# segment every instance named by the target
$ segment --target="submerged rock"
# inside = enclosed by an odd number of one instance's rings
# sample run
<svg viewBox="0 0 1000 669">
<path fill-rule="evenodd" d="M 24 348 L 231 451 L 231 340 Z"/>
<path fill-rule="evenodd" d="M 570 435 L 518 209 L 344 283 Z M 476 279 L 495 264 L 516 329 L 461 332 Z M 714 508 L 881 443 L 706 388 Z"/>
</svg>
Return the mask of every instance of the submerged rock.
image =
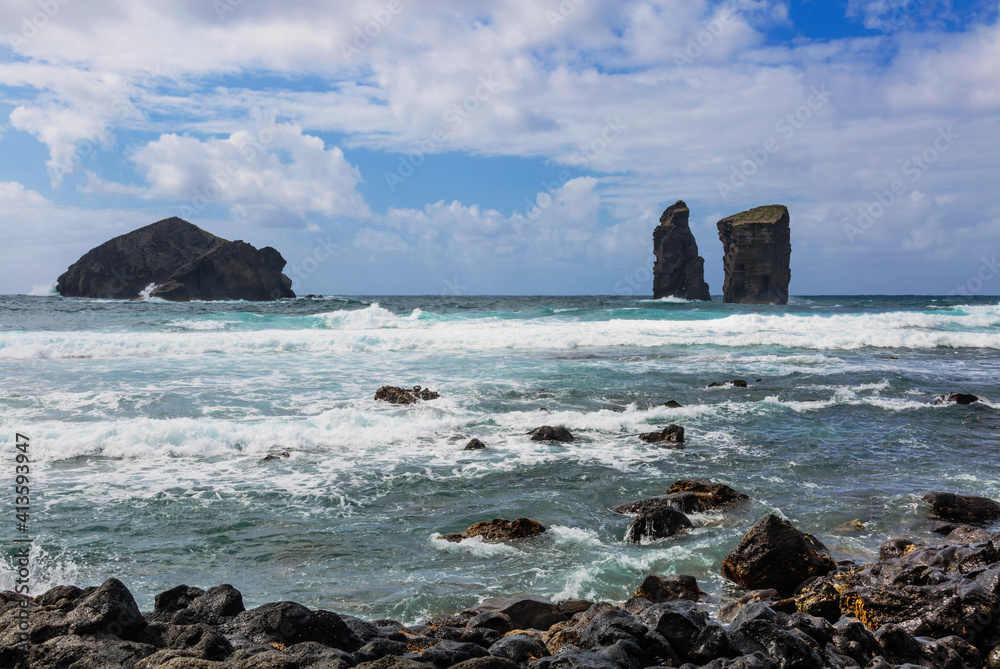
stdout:
<svg viewBox="0 0 1000 669">
<path fill-rule="evenodd" d="M 536 521 L 525 518 L 520 518 L 510 521 L 500 518 L 476 523 L 463 532 L 440 535 L 437 538 L 457 543 L 465 539 L 479 536 L 487 543 L 496 543 L 506 540 L 530 538 L 546 532 L 546 528 Z"/>
<path fill-rule="evenodd" d="M 724 247 L 724 302 L 751 304 L 787 304 L 790 279 L 790 257 L 791 251 L 788 209 L 782 205 L 772 205 L 755 208 L 718 221 L 719 237 Z"/>
<path fill-rule="evenodd" d="M 1000 519 L 1000 504 L 986 497 L 972 496 L 964 496 L 948 493 L 936 492 L 925 495 L 923 500 L 931 506 L 934 514 L 938 517 L 950 521 L 964 523 L 985 523 Z"/>
<path fill-rule="evenodd" d="M 817 539 L 796 529 L 788 522 L 774 515 L 769 515 L 748 531 L 739 544 L 722 562 L 722 572 L 725 577 L 749 589 L 772 588 L 782 593 L 790 593 L 807 579 L 811 577 L 824 575 L 835 569 L 836 565 L 825 546 Z"/>
<path fill-rule="evenodd" d="M 487 447 L 477 438 L 472 438 L 467 444 L 464 449 L 466 451 L 484 450 Z"/>
<path fill-rule="evenodd" d="M 739 379 L 734 380 L 722 382 L 713 382 L 708 385 L 709 388 L 721 387 L 730 386 L 738 388 L 747 388 L 748 386 L 747 381 Z"/>
<path fill-rule="evenodd" d="M 534 429 L 528 433 L 533 441 L 547 441 L 570 442 L 574 441 L 575 437 L 564 427 L 559 427 L 543 426 Z"/>
<path fill-rule="evenodd" d="M 953 392 L 937 397 L 934 403 L 936 405 L 952 404 L 969 405 L 980 401 L 982 399 L 974 394 L 959 393 Z"/>
<path fill-rule="evenodd" d="M 671 296 L 689 300 L 711 301 L 709 287 L 704 278 L 704 259 L 698 255 L 697 245 L 689 226 L 689 209 L 683 201 L 678 201 L 663 212 L 658 225 L 653 234 L 655 262 L 653 270 L 654 275 L 653 294 L 655 299 Z"/>
<path fill-rule="evenodd" d="M 674 400 L 670 400 L 662 405 L 668 408 L 674 409 L 678 408 L 682 408 L 683 405 L 678 402 Z"/>
<path fill-rule="evenodd" d="M 111 299 L 134 299 L 152 285 L 157 287 L 149 295 L 175 301 L 200 300 L 238 300 L 265 301 L 296 296 L 291 289 L 292 281 L 281 272 L 286 263 L 279 252 L 270 247 L 258 249 L 241 241 L 232 242 L 215 236 L 184 220 L 174 217 L 138 229 L 110 240 L 86 253 L 58 279 L 57 290 L 63 297 L 85 297 Z"/>
</svg>

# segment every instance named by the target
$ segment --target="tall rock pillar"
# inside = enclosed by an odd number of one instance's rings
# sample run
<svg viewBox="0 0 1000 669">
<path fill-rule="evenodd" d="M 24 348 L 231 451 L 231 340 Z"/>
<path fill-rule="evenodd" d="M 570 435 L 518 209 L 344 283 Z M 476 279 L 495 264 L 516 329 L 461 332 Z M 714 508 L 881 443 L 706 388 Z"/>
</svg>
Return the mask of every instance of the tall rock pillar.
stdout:
<svg viewBox="0 0 1000 669">
<path fill-rule="evenodd" d="M 660 219 L 660 223 L 653 233 L 655 261 L 654 268 L 653 293 L 655 299 L 670 296 L 691 300 L 710 301 L 709 287 L 704 280 L 704 259 L 698 255 L 697 245 L 689 226 L 689 209 L 683 201 L 678 201 L 664 211 Z"/>
<path fill-rule="evenodd" d="M 790 260 L 791 248 L 788 209 L 782 205 L 772 205 L 755 208 L 718 221 L 719 236 L 724 246 L 724 302 L 751 304 L 787 304 L 790 278 Z"/>
</svg>

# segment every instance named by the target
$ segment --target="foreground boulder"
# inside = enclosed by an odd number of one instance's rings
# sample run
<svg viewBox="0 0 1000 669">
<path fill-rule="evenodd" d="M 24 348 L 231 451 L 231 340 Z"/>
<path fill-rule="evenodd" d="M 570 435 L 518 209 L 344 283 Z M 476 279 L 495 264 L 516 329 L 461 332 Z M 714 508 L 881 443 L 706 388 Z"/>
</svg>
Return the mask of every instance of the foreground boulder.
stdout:
<svg viewBox="0 0 1000 669">
<path fill-rule="evenodd" d="M 722 562 L 722 572 L 725 577 L 748 589 L 774 589 L 781 593 L 790 593 L 808 578 L 825 575 L 837 567 L 825 546 L 814 537 L 799 531 L 788 522 L 774 515 L 769 515 L 748 531 L 739 544 Z"/>
<path fill-rule="evenodd" d="M 68 269 L 57 281 L 57 290 L 63 297 L 84 297 L 110 299 L 134 299 L 152 285 L 157 287 L 149 295 L 173 301 L 204 300 L 239 300 L 264 301 L 294 297 L 290 279 L 281 273 L 286 263 L 279 252 L 270 247 L 258 249 L 242 241 L 231 242 L 213 235 L 184 220 L 172 217 L 117 237 L 89 251 Z"/>
<path fill-rule="evenodd" d="M 948 394 L 937 397 L 934 403 L 936 405 L 952 404 L 969 405 L 980 401 L 982 399 L 973 394 L 959 393 L 952 392 Z"/>
<path fill-rule="evenodd" d="M 1000 519 L 1000 504 L 986 497 L 972 496 L 964 496 L 948 493 L 936 492 L 925 495 L 923 500 L 931 505 L 934 515 L 945 520 L 963 523 L 985 523 Z"/>
<path fill-rule="evenodd" d="M 576 439 L 565 427 L 560 427 L 543 426 L 534 429 L 528 433 L 533 441 L 547 441 L 570 442 Z"/>
<path fill-rule="evenodd" d="M 525 518 L 520 518 L 510 521 L 500 518 L 476 523 L 463 532 L 440 535 L 437 538 L 457 543 L 465 539 L 476 537 L 482 537 L 483 541 L 490 543 L 496 543 L 506 540 L 530 538 L 546 532 L 546 528 L 536 521 Z"/>
<path fill-rule="evenodd" d="M 555 603 L 544 597 L 530 596 L 506 598 L 489 598 L 469 611 L 479 614 L 486 611 L 495 611 L 506 616 L 514 630 L 526 630 L 530 629 L 547 630 L 553 625 L 567 620 L 566 616 Z"/>
<path fill-rule="evenodd" d="M 391 386 L 383 386 L 378 389 L 375 394 L 375 400 L 387 402 L 392 404 L 403 405 L 413 404 L 420 400 L 426 401 L 440 398 L 440 394 L 417 385 L 410 390 L 399 387 Z"/>
<path fill-rule="evenodd" d="M 755 208 L 718 221 L 719 236 L 724 248 L 724 303 L 761 304 L 787 304 L 790 279 L 790 260 L 791 248 L 788 209 L 782 205 L 772 205 Z"/>
<path fill-rule="evenodd" d="M 990 541 L 967 545 L 923 546 L 897 539 L 889 541 L 880 553 L 883 557 L 878 562 L 841 568 L 809 583 L 795 598 L 800 611 L 825 601 L 826 617 L 850 616 L 863 623 L 870 631 L 882 633 L 887 626 L 895 626 L 908 636 L 938 639 L 957 636 L 985 651 L 1000 643 L 1000 628 L 996 624 L 996 612 L 1000 610 L 1000 534 L 993 534 Z M 896 634 L 896 641 L 907 639 Z"/>
<path fill-rule="evenodd" d="M 709 287 L 704 278 L 704 259 L 699 256 L 696 242 L 689 226 L 689 209 L 683 201 L 678 201 L 664 211 L 653 234 L 655 262 L 653 270 L 654 275 L 653 290 L 654 299 L 665 297 L 674 297 L 690 300 L 711 301 Z"/>
<path fill-rule="evenodd" d="M 8 592 L 0 593 L 0 667 L 15 669 L 155 669 L 546 669 L 641 669 L 657 667 L 692 669 L 897 669 L 923 667 L 942 669 L 998 669 L 1000 634 L 996 613 L 1000 608 L 1000 532 L 979 542 L 931 547 L 901 538 L 887 542 L 878 561 L 862 565 L 844 563 L 825 575 L 808 580 L 791 598 L 772 590 L 753 591 L 721 610 L 718 618 L 692 601 L 701 594 L 693 577 L 647 575 L 631 600 L 622 603 L 571 601 L 558 604 L 539 596 L 488 599 L 470 610 L 432 617 L 423 625 L 406 626 L 392 619 L 367 621 L 282 601 L 244 612 L 240 593 L 228 585 L 209 589 L 180 586 L 157 595 L 155 611 L 140 615 L 126 586 L 113 579 L 98 587 L 57 586 L 33 599 Z M 29 643 L 17 641 L 24 618 Z M 831 604 L 833 608 L 821 617 L 810 612 Z"/>
<path fill-rule="evenodd" d="M 642 582 L 634 592 L 633 597 L 650 600 L 654 603 L 684 599 L 697 602 L 705 593 L 698 586 L 695 577 L 687 575 L 667 576 L 649 574 Z"/>
</svg>

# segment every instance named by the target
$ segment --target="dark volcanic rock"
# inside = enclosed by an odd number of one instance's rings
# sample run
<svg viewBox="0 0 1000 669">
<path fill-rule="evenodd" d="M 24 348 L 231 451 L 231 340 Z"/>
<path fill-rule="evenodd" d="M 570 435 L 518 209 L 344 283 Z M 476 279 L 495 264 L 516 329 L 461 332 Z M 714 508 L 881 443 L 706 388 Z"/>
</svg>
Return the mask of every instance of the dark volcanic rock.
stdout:
<svg viewBox="0 0 1000 669">
<path fill-rule="evenodd" d="M 419 399 L 426 401 L 440 398 L 440 394 L 420 386 L 415 386 L 411 389 L 405 389 L 400 387 L 390 386 L 382 386 L 376 392 L 374 399 L 377 401 L 384 401 L 393 404 L 404 405 L 416 403 Z"/>
<path fill-rule="evenodd" d="M 728 385 L 738 388 L 747 388 L 748 386 L 747 381 L 740 379 L 730 381 L 722 382 L 713 382 L 708 385 L 709 388 L 720 387 L 724 387 Z"/>
<path fill-rule="evenodd" d="M 700 478 L 692 478 L 676 480 L 668 489 L 667 495 L 689 493 L 694 495 L 699 501 L 703 508 L 698 510 L 706 510 L 718 508 L 749 500 L 749 496 L 723 484 Z"/>
<path fill-rule="evenodd" d="M 639 436 L 641 440 L 647 443 L 660 443 L 664 442 L 672 444 L 679 444 L 684 442 L 684 428 L 676 425 L 670 425 L 661 432 L 646 433 Z"/>
<path fill-rule="evenodd" d="M 494 543 L 506 540 L 530 538 L 545 532 L 545 527 L 536 521 L 525 518 L 520 518 L 510 521 L 500 518 L 476 523 L 461 533 L 451 533 L 437 536 L 438 538 L 457 543 L 467 538 L 481 536 L 485 542 Z"/>
<path fill-rule="evenodd" d="M 268 246 L 259 250 L 241 241 L 230 242 L 213 235 L 175 216 L 115 238 L 91 250 L 70 267 L 57 281 L 57 290 L 63 297 L 85 297 L 115 299 L 133 299 L 152 284 L 159 286 L 150 295 L 176 301 L 199 300 L 236 300 L 266 301 L 295 296 L 291 288 L 291 280 L 281 272 L 286 263 L 278 251 Z"/>
<path fill-rule="evenodd" d="M 646 577 L 635 591 L 633 597 L 647 599 L 655 603 L 659 603 L 681 599 L 696 601 L 705 594 L 698 586 L 695 577 L 687 575 L 666 576 L 651 574 Z"/>
<path fill-rule="evenodd" d="M 660 223 L 653 233 L 655 255 L 653 293 L 655 299 L 671 296 L 689 300 L 711 301 L 709 288 L 704 279 L 704 259 L 698 255 L 697 245 L 689 226 L 689 209 L 683 201 L 678 201 L 664 211 L 660 219 Z"/>
<path fill-rule="evenodd" d="M 682 408 L 683 405 L 682 405 L 678 402 L 674 400 L 671 400 L 663 404 L 665 407 L 674 409 L 677 408 Z"/>
<path fill-rule="evenodd" d="M 564 427 L 559 427 L 543 426 L 534 429 L 528 433 L 533 441 L 549 441 L 570 442 L 575 440 L 574 436 Z"/>
<path fill-rule="evenodd" d="M 668 507 L 660 507 L 642 511 L 630 524 L 626 533 L 626 540 L 635 543 L 640 543 L 643 539 L 652 540 L 669 537 L 693 526 L 690 520 L 682 513 Z"/>
<path fill-rule="evenodd" d="M 931 506 L 935 515 L 945 520 L 957 522 L 985 523 L 1000 519 L 1000 504 L 988 498 L 975 496 L 962 496 L 949 493 L 936 492 L 925 495 L 923 499 Z"/>
<path fill-rule="evenodd" d="M 295 296 L 291 289 L 291 280 L 282 273 L 286 262 L 279 252 L 269 246 L 259 250 L 249 244 L 239 240 L 223 244 L 177 269 L 164 284 L 151 291 L 150 296 L 173 301 L 200 300 L 204 301 L 231 300 L 265 301 Z"/>
<path fill-rule="evenodd" d="M 936 405 L 940 405 L 953 403 L 961 405 L 969 405 L 980 401 L 981 398 L 973 394 L 959 393 L 952 392 L 946 395 L 939 396 L 934 403 Z"/>
<path fill-rule="evenodd" d="M 472 438 L 467 444 L 464 449 L 466 451 L 482 450 L 487 447 L 477 438 Z"/>
<path fill-rule="evenodd" d="M 724 484 L 717 483 L 704 479 L 681 479 L 672 484 L 665 495 L 641 500 L 618 506 L 614 510 L 619 513 L 636 514 L 645 510 L 662 507 L 668 507 L 685 514 L 702 512 L 724 508 L 743 501 L 750 500 L 748 496 Z"/>
<path fill-rule="evenodd" d="M 507 598 L 489 598 L 471 610 L 477 613 L 488 611 L 497 611 L 509 617 L 511 624 L 515 630 L 525 630 L 530 629 L 547 630 L 557 623 L 568 620 L 565 615 L 554 602 L 542 597 L 530 596 Z"/>
<path fill-rule="evenodd" d="M 722 564 L 722 572 L 725 577 L 749 589 L 772 588 L 783 593 L 790 593 L 808 578 L 825 575 L 836 567 L 825 546 L 812 536 L 802 533 L 786 521 L 774 515 L 769 515 L 748 531 L 734 551 L 725 558 Z"/>
<path fill-rule="evenodd" d="M 313 611 L 297 603 L 285 601 L 271 603 L 240 613 L 222 628 L 227 635 L 238 635 L 257 643 L 288 645 L 309 641 L 313 641 L 329 647 L 351 652 L 361 647 L 361 642 L 336 613 L 319 610 Z"/>
<path fill-rule="evenodd" d="M 762 304 L 787 304 L 790 278 L 790 257 L 791 251 L 788 209 L 781 204 L 755 208 L 718 221 L 719 236 L 724 246 L 724 260 L 725 280 L 723 290 L 725 303 Z"/>
<path fill-rule="evenodd" d="M 536 660 L 550 655 L 545 645 L 538 640 L 528 635 L 519 634 L 504 637 L 491 646 L 487 651 L 492 655 L 499 658 L 505 658 L 520 664 L 528 664 Z"/>
</svg>

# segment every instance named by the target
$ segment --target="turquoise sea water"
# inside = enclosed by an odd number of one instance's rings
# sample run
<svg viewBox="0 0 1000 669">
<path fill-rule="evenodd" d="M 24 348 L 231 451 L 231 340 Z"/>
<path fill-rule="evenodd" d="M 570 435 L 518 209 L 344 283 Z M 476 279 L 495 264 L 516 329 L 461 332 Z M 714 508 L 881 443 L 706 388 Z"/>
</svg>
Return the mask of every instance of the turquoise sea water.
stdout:
<svg viewBox="0 0 1000 669">
<path fill-rule="evenodd" d="M 36 463 L 32 472 L 35 593 L 60 583 L 96 584 L 113 575 L 125 581 L 148 610 L 156 593 L 182 583 L 204 587 L 232 582 L 251 606 L 284 598 L 368 618 L 391 617 L 410 622 L 466 608 L 487 597 L 520 593 L 623 601 L 647 572 L 692 574 L 719 601 L 739 593 L 719 575 L 719 562 L 753 523 L 767 513 L 779 513 L 818 537 L 840 558 L 870 559 L 887 536 L 931 529 L 919 496 L 941 489 L 1000 497 L 1000 365 L 1000 308 L 997 297 L 794 297 L 790 305 L 755 307 L 616 297 L 401 297 L 300 299 L 271 304 L 127 302 L 0 296 L 0 447 L 12 456 L 15 431 L 29 434 Z M 723 481 L 751 495 L 753 503 L 725 515 L 694 516 L 695 531 L 637 547 L 622 542 L 629 519 L 610 510 L 617 504 L 662 493 L 673 480 L 691 475 Z M 543 522 L 549 532 L 517 546 L 442 542 L 433 537 L 483 520 L 523 516 Z M 431 387 L 442 399 L 407 408 L 376 403 L 373 392 L 384 384 Z M 635 435 L 672 423 L 687 429 L 686 450 L 666 450 L 640 442 Z M 570 444 L 532 443 L 524 433 L 545 424 L 567 426 L 580 440 Z M 980 405 L 934 407 L 934 397 L 953 390 L 984 396 Z M 736 377 L 751 382 L 748 389 L 706 387 Z M 488 444 L 485 452 L 462 451 L 472 436 Z M 290 451 L 287 460 L 260 462 L 265 454 Z M 13 586 L 12 571 L 2 569 L 0 590 Z M 659 405 L 673 398 L 685 406 L 674 411 Z M 12 516 L 2 536 L 15 535 Z M 863 531 L 845 525 L 858 518 Z"/>
</svg>

